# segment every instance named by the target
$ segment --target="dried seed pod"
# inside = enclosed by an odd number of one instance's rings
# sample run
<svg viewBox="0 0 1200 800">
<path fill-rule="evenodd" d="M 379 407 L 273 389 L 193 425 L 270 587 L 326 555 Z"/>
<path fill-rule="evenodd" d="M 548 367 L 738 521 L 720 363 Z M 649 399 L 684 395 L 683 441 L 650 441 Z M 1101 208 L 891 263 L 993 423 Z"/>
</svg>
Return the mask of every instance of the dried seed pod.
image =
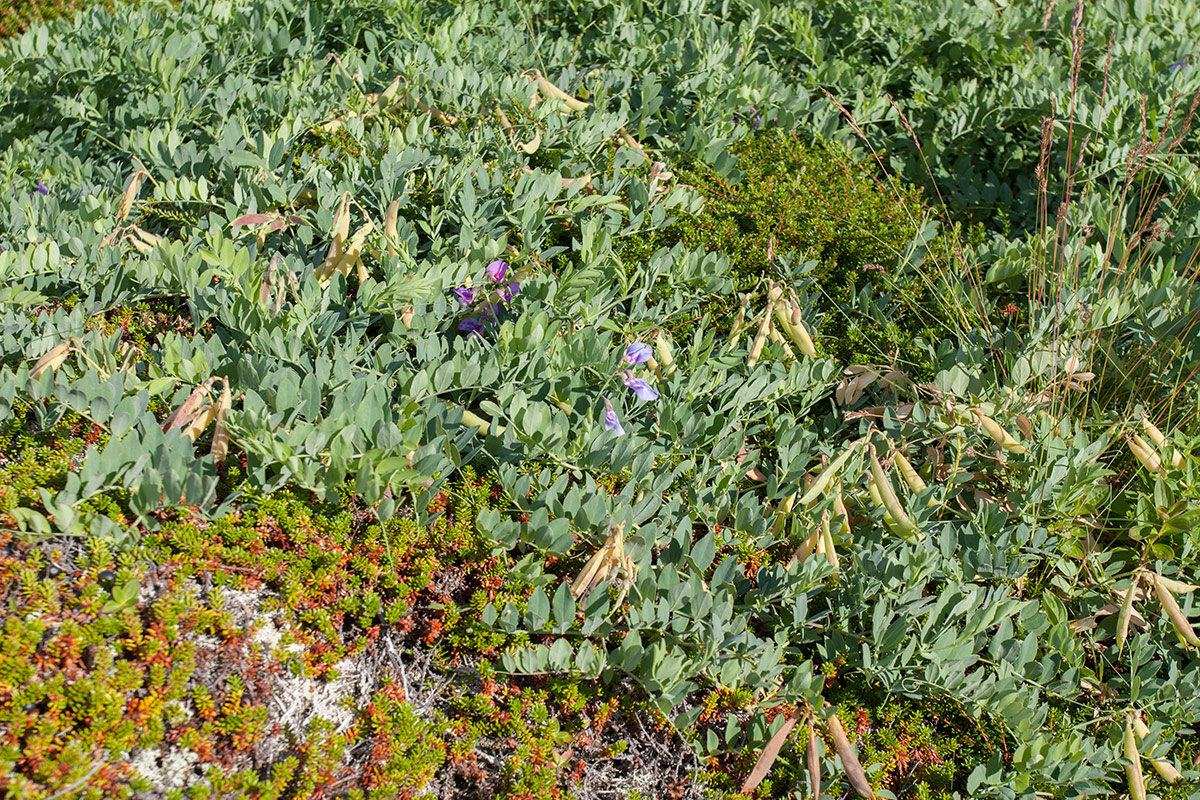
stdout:
<svg viewBox="0 0 1200 800">
<path fill-rule="evenodd" d="M 790 322 L 798 337 L 797 343 L 803 353 L 812 358 L 817 357 L 814 343 L 802 319 L 800 301 L 793 288 L 789 294 L 787 302 L 790 313 Z"/>
<path fill-rule="evenodd" d="M 1132 726 L 1131 715 L 1127 714 L 1123 740 L 1126 763 L 1124 767 L 1126 774 L 1128 787 L 1131 800 L 1146 800 L 1146 786 L 1141 764 L 1141 760 Z"/>
<path fill-rule="evenodd" d="M 975 414 L 983 431 L 1006 451 L 1017 453 L 1024 453 L 1028 450 L 993 419 L 983 414 L 979 408 L 972 408 L 971 412 Z"/>
<path fill-rule="evenodd" d="M 64 363 L 70 352 L 72 340 L 68 340 L 60 343 L 43 355 L 36 361 L 29 374 L 31 379 L 36 380 L 47 371 L 55 371 Z"/>
<path fill-rule="evenodd" d="M 517 147 L 526 154 L 534 154 L 538 149 L 541 142 L 541 137 L 540 130 L 535 130 L 534 137 L 528 142 L 518 142 Z"/>
<path fill-rule="evenodd" d="M 797 563 L 802 563 L 817 550 L 821 542 L 821 531 L 818 529 L 812 532 L 797 548 L 789 561 L 789 565 Z"/>
<path fill-rule="evenodd" d="M 617 137 L 620 142 L 626 146 L 640 153 L 641 155 L 646 156 L 646 152 L 644 146 L 633 137 L 625 128 L 621 128 L 617 133 Z"/>
<path fill-rule="evenodd" d="M 350 272 L 361 260 L 361 254 L 367 236 L 373 229 L 373 224 L 370 220 L 366 220 L 350 239 L 346 246 L 343 254 L 334 267 L 334 271 L 348 277 Z"/>
<path fill-rule="evenodd" d="M 747 795 L 752 793 L 766 776 L 777 757 L 788 736 L 801 717 L 798 709 L 786 717 L 783 724 L 767 743 L 741 787 L 741 793 Z"/>
<path fill-rule="evenodd" d="M 747 361 L 747 365 L 752 368 L 757 362 L 761 356 L 764 347 L 769 335 L 773 308 L 773 304 L 769 301 L 765 312 L 760 321 L 758 331 L 752 345 Z"/>
<path fill-rule="evenodd" d="M 614 568 L 623 567 L 627 570 L 631 569 L 632 563 L 625 555 L 623 547 L 624 521 L 618 525 L 611 526 L 606 541 L 592 557 L 572 583 L 571 592 L 577 601 L 585 597 L 597 586 L 605 580 Z"/>
<path fill-rule="evenodd" d="M 335 216 L 331 242 L 324 261 L 316 271 L 318 278 L 326 279 L 332 275 L 336 267 L 344 255 L 346 241 L 349 235 L 350 211 L 350 192 L 344 192 L 340 208 Z"/>
<path fill-rule="evenodd" d="M 779 537 L 782 533 L 797 498 L 797 494 L 791 494 L 786 497 L 780 502 L 775 515 L 775 519 L 772 532 L 774 536 Z"/>
<path fill-rule="evenodd" d="M 835 713 L 827 719 L 827 729 L 833 741 L 834 748 L 841 761 L 851 787 L 859 796 L 868 800 L 875 800 L 875 796 L 863 769 L 857 757 L 856 753 Z"/>
<path fill-rule="evenodd" d="M 1165 435 L 1150 421 L 1148 417 L 1143 416 L 1141 420 L 1143 429 L 1158 450 L 1162 451 L 1167 443 Z"/>
<path fill-rule="evenodd" d="M 1150 758 L 1151 766 L 1159 775 L 1162 780 L 1169 784 L 1174 784 L 1183 780 L 1183 776 L 1169 760 Z M 1133 729 L 1139 743 L 1148 735 L 1150 731 L 1139 715 L 1135 714 L 1132 717 Z"/>
<path fill-rule="evenodd" d="M 729 345 L 734 346 L 738 338 L 744 329 L 749 306 L 749 300 L 747 295 L 742 294 L 739 309 L 730 330 Z"/>
<path fill-rule="evenodd" d="M 201 412 L 201 404 L 208 396 L 210 387 L 215 379 L 211 379 L 195 387 L 191 393 L 180 406 L 173 411 L 162 424 L 162 430 L 166 432 L 183 428 L 193 422 Z"/>
<path fill-rule="evenodd" d="M 1147 442 L 1135 433 L 1126 441 L 1131 452 L 1147 471 L 1151 473 L 1160 473 L 1162 469 L 1160 457 Z"/>
<path fill-rule="evenodd" d="M 127 183 L 123 193 L 122 198 L 117 211 L 116 220 L 119 222 L 123 221 L 128 215 L 139 193 L 144 180 L 148 175 L 146 170 L 139 168 L 133 174 Z"/>
<path fill-rule="evenodd" d="M 214 462 L 218 465 L 222 465 L 227 457 L 230 437 L 228 429 L 225 424 L 226 417 L 231 408 L 232 399 L 228 380 L 225 380 L 221 396 L 217 404 L 214 431 L 210 452 L 214 458 Z"/>
<path fill-rule="evenodd" d="M 1154 579 L 1154 587 L 1156 595 L 1164 611 L 1167 615 L 1181 640 L 1189 645 L 1200 647 L 1200 639 L 1181 610 L 1173 595 L 1163 582 L 1162 583 L 1155 574 Z"/>
<path fill-rule="evenodd" d="M 397 230 L 398 214 L 401 203 L 401 199 L 397 198 L 390 203 L 386 210 L 385 219 L 385 227 L 384 231 L 387 244 L 387 252 L 389 256 L 396 257 L 397 255 L 395 244 L 397 237 Z"/>
<path fill-rule="evenodd" d="M 806 761 L 811 793 L 813 800 L 819 800 L 820 795 L 821 779 L 820 757 L 813 719 L 810 714 L 808 722 L 808 740 L 806 752 Z"/>
<path fill-rule="evenodd" d="M 1166 437 L 1147 417 L 1142 416 L 1142 425 L 1145 432 L 1155 446 L 1162 458 L 1166 458 L 1174 469 L 1181 468 L 1184 462 L 1184 456 L 1178 449 L 1170 447 Z"/>
</svg>

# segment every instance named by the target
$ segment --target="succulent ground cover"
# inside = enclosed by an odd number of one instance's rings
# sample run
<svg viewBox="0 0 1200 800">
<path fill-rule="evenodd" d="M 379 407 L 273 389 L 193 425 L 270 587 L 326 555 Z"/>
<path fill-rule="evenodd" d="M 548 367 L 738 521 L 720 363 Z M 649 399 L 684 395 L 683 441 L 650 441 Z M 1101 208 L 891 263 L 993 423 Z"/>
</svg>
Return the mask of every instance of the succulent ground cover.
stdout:
<svg viewBox="0 0 1200 800">
<path fill-rule="evenodd" d="M 636 2 L 473 4 L 205 0 L 97 8 L 0 44 L 0 492 L 0 793 L 12 798 L 630 797 L 1193 797 L 1200 793 L 1200 592 L 1196 141 L 1197 21 L 1170 3 L 944 8 L 928 2 L 723 4 L 671 13 Z"/>
</svg>

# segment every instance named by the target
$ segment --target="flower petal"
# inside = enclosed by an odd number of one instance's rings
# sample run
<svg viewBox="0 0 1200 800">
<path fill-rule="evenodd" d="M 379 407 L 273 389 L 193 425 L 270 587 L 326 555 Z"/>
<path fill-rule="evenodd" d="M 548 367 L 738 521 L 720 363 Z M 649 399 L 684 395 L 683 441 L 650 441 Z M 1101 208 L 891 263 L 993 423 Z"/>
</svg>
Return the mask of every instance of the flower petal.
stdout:
<svg viewBox="0 0 1200 800">
<path fill-rule="evenodd" d="M 649 385 L 645 379 L 633 377 L 631 373 L 626 372 L 624 382 L 627 387 L 634 390 L 638 399 L 647 402 L 653 401 L 659 398 L 659 392 Z"/>
<path fill-rule="evenodd" d="M 649 360 L 653 354 L 652 348 L 647 344 L 639 342 L 634 342 L 628 346 L 623 359 L 630 364 L 634 364 L 643 363 Z"/>
<path fill-rule="evenodd" d="M 483 323 L 478 319 L 474 317 L 467 317 L 460 321 L 457 326 L 458 330 L 466 332 L 470 334 L 477 334 L 483 330 Z"/>
<path fill-rule="evenodd" d="M 476 294 L 476 290 L 468 287 L 455 288 L 453 291 L 456 296 L 459 303 L 464 307 L 468 307 L 474 302 Z"/>
<path fill-rule="evenodd" d="M 617 435 L 623 435 L 625 432 L 617 415 L 611 403 L 607 398 L 603 398 L 605 408 L 604 415 L 604 424 L 606 429 L 617 433 Z"/>
<path fill-rule="evenodd" d="M 488 275 L 494 283 L 501 283 L 505 277 L 510 264 L 502 260 L 496 260 L 487 265 L 486 270 Z"/>
</svg>

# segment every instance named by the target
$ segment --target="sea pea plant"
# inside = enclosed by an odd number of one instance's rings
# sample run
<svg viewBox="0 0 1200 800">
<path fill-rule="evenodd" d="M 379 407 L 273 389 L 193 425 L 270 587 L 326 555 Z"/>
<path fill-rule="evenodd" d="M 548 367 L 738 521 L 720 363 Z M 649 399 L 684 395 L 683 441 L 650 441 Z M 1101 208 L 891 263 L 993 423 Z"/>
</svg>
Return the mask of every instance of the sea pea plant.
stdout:
<svg viewBox="0 0 1200 800">
<path fill-rule="evenodd" d="M 464 464 L 492 477 L 502 500 L 475 520 L 530 591 L 524 602 L 483 608 L 479 623 L 513 635 L 503 669 L 633 682 L 694 747 L 709 753 L 780 750 L 790 720 L 825 724 L 835 751 L 810 744 L 810 778 L 844 769 L 856 793 L 877 792 L 835 731 L 825 669 L 832 666 L 915 702 L 937 696 L 1006 730 L 1016 744 L 973 770 L 962 788 L 973 797 L 1075 796 L 1168 783 L 1196 774 L 1169 754 L 1200 714 L 1200 670 L 1195 659 L 1195 441 L 1151 394 L 1142 411 L 1100 399 L 1146 374 L 1190 388 L 1196 297 L 1185 252 L 1152 249 L 1115 283 L 1108 249 L 1072 240 L 1080 281 L 1045 305 L 1030 299 L 1028 327 L 979 324 L 925 345 L 930 381 L 919 384 L 891 365 L 837 364 L 807 328 L 819 287 L 803 254 L 779 253 L 738 320 L 726 255 L 682 244 L 633 260 L 621 244 L 701 209 L 703 198 L 670 178 L 670 160 L 683 155 L 735 176 L 727 145 L 766 120 L 840 134 L 837 107 L 782 79 L 754 9 L 643 18 L 641 5 L 604 4 L 605 33 L 579 9 L 580 41 L 528 34 L 532 21 L 510 6 L 379 8 L 357 3 L 269 1 L 248 6 L 189 3 L 85 14 L 53 49 L 41 28 L 0 50 L 5 92 L 0 171 L 19 189 L 0 199 L 0 414 L 45 427 L 70 413 L 93 423 L 97 442 L 35 502 L 8 510 L 6 523 L 26 537 L 96 536 L 124 543 L 176 506 L 215 517 L 254 493 L 290 486 L 326 500 L 351 492 L 382 521 L 402 513 L 427 523 L 433 497 Z M 993 293 L 1025 291 L 1037 241 L 983 254 L 1004 269 L 935 275 L 934 303 L 984 295 L 983 321 Z M 185 332 L 155 331 L 140 350 L 105 324 L 117 309 L 151 301 L 177 315 Z M 752 698 L 748 716 L 701 723 L 698 691 L 732 689 Z M 1169 336 L 1182 343 L 1164 355 L 1148 345 Z M 700 313 L 725 304 L 733 321 Z"/>
</svg>

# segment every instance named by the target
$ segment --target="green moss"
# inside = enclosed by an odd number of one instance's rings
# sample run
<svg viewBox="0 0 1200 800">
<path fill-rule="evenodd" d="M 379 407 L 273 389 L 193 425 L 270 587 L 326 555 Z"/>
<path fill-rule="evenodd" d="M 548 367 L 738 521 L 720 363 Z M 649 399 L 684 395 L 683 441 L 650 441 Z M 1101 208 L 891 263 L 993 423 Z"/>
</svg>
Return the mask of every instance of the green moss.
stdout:
<svg viewBox="0 0 1200 800">
<path fill-rule="evenodd" d="M 687 162 L 674 169 L 677 181 L 695 188 L 706 200 L 701 214 L 683 217 L 666 229 L 630 239 L 621 251 L 625 260 L 642 261 L 659 248 L 679 243 L 725 254 L 730 259 L 732 276 L 738 292 L 760 291 L 752 310 L 765 305 L 764 279 L 786 279 L 779 257 L 790 257 L 792 265 L 805 261 L 818 262 L 811 275 L 813 307 L 821 319 L 816 332 L 818 351 L 847 363 L 885 363 L 894 357 L 911 358 L 913 339 L 922 335 L 939 341 L 944 331 L 930 329 L 938 301 L 933 268 L 903 263 L 903 256 L 929 216 L 918 189 L 884 182 L 831 147 L 807 144 L 794 134 L 763 132 L 739 141 L 733 148 L 744 176 L 734 184 L 699 162 Z M 928 243 L 933 253 L 927 260 L 944 264 L 952 257 L 947 238 Z M 725 300 L 711 309 L 719 326 L 732 321 Z"/>
<path fill-rule="evenodd" d="M 113 6 L 112 0 L 8 0 L 0 9 L 0 39 L 16 36 L 35 24 L 49 22 L 64 17 L 70 16 L 84 8 L 95 5 Z"/>
</svg>

